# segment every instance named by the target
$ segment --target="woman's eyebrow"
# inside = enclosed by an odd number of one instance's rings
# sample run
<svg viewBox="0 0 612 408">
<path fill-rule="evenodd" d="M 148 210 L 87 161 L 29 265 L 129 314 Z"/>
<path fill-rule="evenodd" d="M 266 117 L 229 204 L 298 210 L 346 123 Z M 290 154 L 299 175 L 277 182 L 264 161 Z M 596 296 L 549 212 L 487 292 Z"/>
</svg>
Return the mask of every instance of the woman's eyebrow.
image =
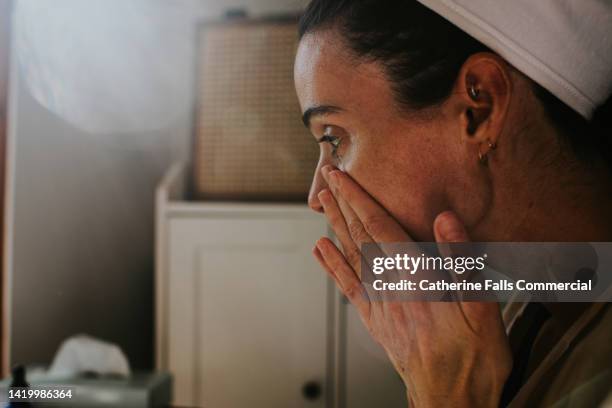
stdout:
<svg viewBox="0 0 612 408">
<path fill-rule="evenodd" d="M 320 105 L 314 106 L 309 108 L 303 113 L 302 120 L 304 124 L 307 128 L 310 128 L 310 124 L 312 117 L 317 116 L 325 115 L 338 112 L 342 110 L 341 108 L 336 106 L 330 105 Z"/>
</svg>

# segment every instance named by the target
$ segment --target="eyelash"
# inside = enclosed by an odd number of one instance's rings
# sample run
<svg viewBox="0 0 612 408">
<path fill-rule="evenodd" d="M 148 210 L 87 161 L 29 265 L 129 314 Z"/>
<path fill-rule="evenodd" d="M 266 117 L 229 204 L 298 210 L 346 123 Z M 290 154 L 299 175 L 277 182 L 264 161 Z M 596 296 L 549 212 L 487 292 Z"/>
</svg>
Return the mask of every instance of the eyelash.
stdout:
<svg viewBox="0 0 612 408">
<path fill-rule="evenodd" d="M 340 147 L 341 139 L 335 136 L 331 135 L 325 135 L 319 139 L 317 143 L 328 143 L 331 145 L 332 149 L 332 156 L 335 158 L 339 158 L 338 153 L 338 148 Z"/>
</svg>

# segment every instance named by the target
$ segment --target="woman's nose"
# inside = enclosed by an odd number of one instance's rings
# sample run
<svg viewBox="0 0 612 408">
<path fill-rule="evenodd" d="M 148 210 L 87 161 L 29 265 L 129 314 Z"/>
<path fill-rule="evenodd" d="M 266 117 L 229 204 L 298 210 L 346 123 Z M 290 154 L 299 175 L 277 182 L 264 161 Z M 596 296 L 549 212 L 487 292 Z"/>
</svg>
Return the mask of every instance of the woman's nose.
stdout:
<svg viewBox="0 0 612 408">
<path fill-rule="evenodd" d="M 308 197 L 308 204 L 310 208 L 314 211 L 319 213 L 323 213 L 323 207 L 318 199 L 318 195 L 320 191 L 327 187 L 325 181 L 321 175 L 318 167 L 314 177 L 310 189 Z"/>
</svg>

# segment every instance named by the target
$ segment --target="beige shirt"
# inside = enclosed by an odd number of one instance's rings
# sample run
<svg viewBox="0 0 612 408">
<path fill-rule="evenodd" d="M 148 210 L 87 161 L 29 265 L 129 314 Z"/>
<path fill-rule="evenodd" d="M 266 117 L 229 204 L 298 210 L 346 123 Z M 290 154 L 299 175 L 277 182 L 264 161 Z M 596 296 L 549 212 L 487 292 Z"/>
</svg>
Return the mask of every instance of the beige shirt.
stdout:
<svg viewBox="0 0 612 408">
<path fill-rule="evenodd" d="M 562 407 L 566 408 L 581 407 L 612 407 L 612 308 L 609 303 L 575 304 L 564 304 L 548 305 L 551 316 L 542 326 L 534 342 L 529 359 L 526 380 L 510 404 L 509 407 Z M 511 303 L 504 310 L 504 320 L 509 334 L 524 310 L 525 304 Z"/>
</svg>

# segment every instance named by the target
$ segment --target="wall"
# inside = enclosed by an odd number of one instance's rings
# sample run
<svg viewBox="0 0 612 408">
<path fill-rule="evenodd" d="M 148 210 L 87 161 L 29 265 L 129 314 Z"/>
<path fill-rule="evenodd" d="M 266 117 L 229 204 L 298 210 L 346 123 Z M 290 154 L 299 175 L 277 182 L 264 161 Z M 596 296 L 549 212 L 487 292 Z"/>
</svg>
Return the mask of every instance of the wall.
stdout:
<svg viewBox="0 0 612 408">
<path fill-rule="evenodd" d="M 0 212 L 0 227 L 3 232 L 5 228 L 5 218 L 4 218 L 5 206 L 6 155 L 7 123 L 8 92 L 10 64 L 9 60 L 11 45 L 10 36 L 12 0 L 0 0 Z M 7 343 L 5 339 L 6 323 L 6 304 L 4 296 L 7 279 L 3 272 L 0 277 L 0 316 L 2 316 L 2 324 L 0 324 L 0 367 L 6 366 L 6 351 Z M 5 237 L 3 234 L 0 238 L 0 261 L 4 267 L 6 258 L 4 253 L 5 243 Z M 2 267 L 2 271 L 6 270 Z"/>
<path fill-rule="evenodd" d="M 86 333 L 117 343 L 126 351 L 133 368 L 148 368 L 153 366 L 153 200 L 154 188 L 167 166 L 175 159 L 187 156 L 190 140 L 192 87 L 173 94 L 182 108 L 162 128 L 122 132 L 120 124 L 112 133 L 97 132 L 65 118 L 62 110 L 34 91 L 22 66 L 15 66 L 11 93 L 12 127 L 11 136 L 10 231 L 11 331 L 11 363 L 49 363 L 62 340 L 73 334 Z M 294 0 L 175 0 L 189 29 L 163 46 L 168 47 L 192 44 L 194 23 L 201 18 L 217 18 L 228 8 L 245 7 L 253 16 L 298 10 L 302 2 Z M 98 123 L 122 124 L 114 115 L 110 100 L 105 101 L 103 95 L 95 102 L 110 109 L 94 109 Z M 185 53 L 182 60 L 173 61 L 173 74 L 181 78 L 192 78 L 192 54 Z M 55 91 L 61 91 L 63 83 L 54 83 Z M 92 44 L 90 58 L 95 61 L 95 48 Z M 28 20 L 20 19 L 17 24 L 29 24 Z"/>
</svg>

